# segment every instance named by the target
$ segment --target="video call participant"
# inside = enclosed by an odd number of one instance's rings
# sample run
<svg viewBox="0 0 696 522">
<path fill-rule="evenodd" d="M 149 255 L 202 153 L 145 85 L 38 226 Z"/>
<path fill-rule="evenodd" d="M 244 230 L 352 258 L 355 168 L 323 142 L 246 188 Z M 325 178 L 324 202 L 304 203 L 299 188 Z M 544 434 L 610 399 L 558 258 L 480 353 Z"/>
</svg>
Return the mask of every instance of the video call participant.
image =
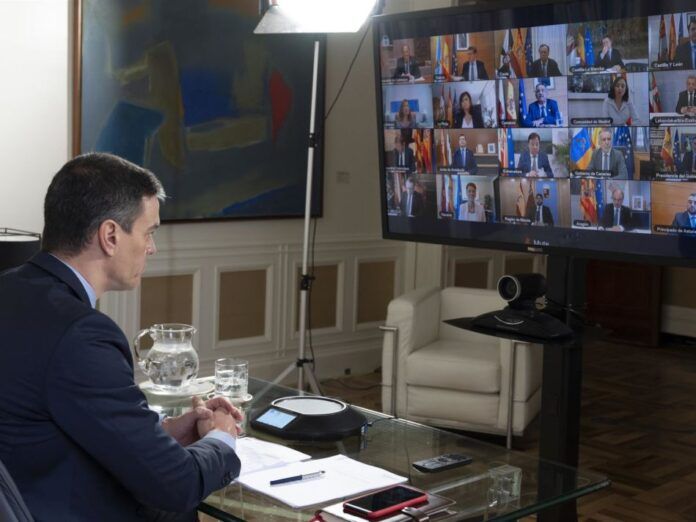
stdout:
<svg viewBox="0 0 696 522">
<path fill-rule="evenodd" d="M 407 169 L 412 172 L 415 164 L 414 159 L 414 154 L 410 147 L 408 147 L 401 135 L 395 136 L 394 144 L 394 148 L 392 152 L 392 163 L 394 167 Z"/>
<path fill-rule="evenodd" d="M 460 134 L 458 140 L 458 147 L 455 151 L 453 157 L 452 167 L 462 169 L 471 175 L 475 175 L 478 171 L 476 159 L 472 150 L 466 148 L 467 141 L 465 134 Z"/>
<path fill-rule="evenodd" d="M 409 45 L 402 45 L 402 56 L 398 58 L 395 70 L 393 75 L 393 79 L 405 79 L 411 81 L 421 78 L 421 74 L 420 69 L 415 59 L 411 55 Z"/>
<path fill-rule="evenodd" d="M 550 47 L 546 44 L 541 44 L 539 48 L 539 59 L 533 61 L 531 69 L 531 77 L 561 76 L 560 70 L 556 61 L 550 58 L 549 59 Z"/>
<path fill-rule="evenodd" d="M 696 154 L 694 153 L 696 145 L 696 135 L 691 138 L 691 150 L 685 152 L 682 158 L 680 166 L 680 172 L 696 173 Z"/>
<path fill-rule="evenodd" d="M 688 24 L 689 40 L 677 46 L 675 56 L 675 62 L 680 62 L 683 64 L 681 69 L 696 69 L 696 19 L 692 17 Z"/>
<path fill-rule="evenodd" d="M 416 116 L 415 113 L 411 112 L 409 101 L 405 99 L 401 102 L 399 110 L 395 118 L 395 126 L 400 129 L 405 128 L 407 129 L 412 128 L 417 128 Z"/>
<path fill-rule="evenodd" d="M 424 207 L 424 199 L 422 194 L 415 190 L 416 180 L 414 176 L 409 176 L 405 182 L 405 192 L 401 197 L 401 216 L 414 217 L 421 215 Z"/>
<path fill-rule="evenodd" d="M 469 49 L 468 60 L 463 64 L 461 73 L 462 79 L 467 81 L 488 80 L 488 75 L 483 62 L 477 59 L 477 48 L 474 46 L 470 46 Z"/>
<path fill-rule="evenodd" d="M 690 75 L 687 79 L 686 90 L 680 92 L 675 110 L 679 114 L 690 116 L 696 116 L 696 75 Z"/>
<path fill-rule="evenodd" d="M 470 94 L 466 90 L 460 94 L 459 100 L 458 109 L 455 115 L 455 128 L 483 128 L 484 124 L 480 105 L 474 105 Z"/>
<path fill-rule="evenodd" d="M 536 101 L 529 104 L 526 118 L 523 122 L 524 127 L 537 127 L 547 125 L 558 125 L 561 119 L 561 115 L 556 101 L 552 99 L 547 99 L 546 94 L 546 86 L 540 82 L 535 88 L 535 93 Z"/>
<path fill-rule="evenodd" d="M 617 72 L 625 68 L 621 53 L 618 49 L 613 49 L 612 42 L 611 36 L 607 35 L 602 38 L 602 48 L 598 53 L 595 61 L 595 65 L 607 69 L 613 69 Z"/>
<path fill-rule="evenodd" d="M 476 222 L 486 222 L 485 210 L 483 206 L 480 202 L 476 201 L 477 189 L 476 185 L 472 182 L 468 182 L 466 186 L 467 201 L 461 204 L 460 205 L 458 211 L 458 220 Z"/>
<path fill-rule="evenodd" d="M 602 117 L 612 119 L 611 124 L 616 126 L 625 125 L 639 125 L 639 120 L 634 105 L 629 99 L 629 89 L 626 80 L 619 75 L 612 84 L 607 97 L 603 102 L 602 111 Z"/>
<path fill-rule="evenodd" d="M 595 171 L 610 171 L 612 177 L 623 179 L 627 179 L 628 175 L 626 163 L 623 154 L 612 146 L 612 131 L 608 129 L 604 129 L 600 133 L 599 139 L 600 143 L 600 147 L 593 153 L 588 170 Z"/>
<path fill-rule="evenodd" d="M 632 220 L 632 213 L 629 207 L 623 205 L 624 197 L 624 192 L 620 189 L 615 189 L 612 193 L 612 204 L 606 206 L 601 221 L 601 225 L 605 230 L 612 231 L 629 231 L 633 229 Z"/>
<path fill-rule="evenodd" d="M 687 207 L 684 212 L 676 213 L 672 225 L 674 227 L 678 227 L 692 229 L 696 229 L 696 193 L 691 193 L 688 198 L 687 203 Z"/>
<path fill-rule="evenodd" d="M 522 171 L 524 176 L 529 177 L 554 177 L 553 171 L 550 164 L 548 156 L 546 153 L 540 150 L 540 136 L 535 132 L 531 132 L 528 137 L 528 149 L 521 153 L 517 165 L 517 169 Z"/>
<path fill-rule="evenodd" d="M 499 77 L 503 78 L 507 78 L 511 76 L 511 72 L 512 70 L 510 64 L 510 58 L 509 53 L 502 54 L 502 65 L 497 69 L 497 73 Z"/>
<path fill-rule="evenodd" d="M 532 208 L 526 217 L 531 220 L 533 225 L 539 225 L 554 226 L 553 216 L 550 208 L 546 205 L 544 205 L 544 199 L 542 194 L 537 193 L 535 197 L 535 205 L 533 209 Z"/>
<path fill-rule="evenodd" d="M 0 460 L 4 463 L 36 520 L 85 521 L 196 521 L 196 506 L 212 492 L 227 485 L 241 470 L 234 448 L 241 414 L 226 399 L 195 400 L 193 412 L 160 421 L 159 415 L 148 408 L 147 400 L 134 381 L 133 364 L 129 343 L 120 328 L 107 316 L 94 308 L 96 301 L 109 291 L 135 289 L 140 283 L 147 257 L 156 252 L 153 236 L 159 225 L 159 205 L 166 195 L 154 174 L 111 154 L 88 154 L 71 159 L 52 179 L 45 198 L 42 250 L 25 264 L 0 275 L 0 328 L 3 338 L 0 360 L 3 375 L 0 386 Z"/>
</svg>

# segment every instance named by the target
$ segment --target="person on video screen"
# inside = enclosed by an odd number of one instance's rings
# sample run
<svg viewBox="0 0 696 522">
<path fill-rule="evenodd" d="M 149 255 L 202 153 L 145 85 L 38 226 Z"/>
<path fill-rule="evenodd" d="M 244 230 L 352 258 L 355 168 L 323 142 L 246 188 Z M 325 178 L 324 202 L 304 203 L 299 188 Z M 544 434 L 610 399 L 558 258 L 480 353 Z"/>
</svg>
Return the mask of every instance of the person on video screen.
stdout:
<svg viewBox="0 0 696 522">
<path fill-rule="evenodd" d="M 463 64 L 461 73 L 462 79 L 467 81 L 484 80 L 488 80 L 488 75 L 483 62 L 477 59 L 477 48 L 474 46 L 469 46 L 468 60 Z"/>
<path fill-rule="evenodd" d="M 405 192 L 401 198 L 401 212 L 402 216 L 411 217 L 417 217 L 422 213 L 424 205 L 424 199 L 422 194 L 415 190 L 416 184 L 415 176 L 411 176 L 405 180 Z"/>
<path fill-rule="evenodd" d="M 455 151 L 453 156 L 452 167 L 464 170 L 471 175 L 475 175 L 478 171 L 476 159 L 472 150 L 466 148 L 467 143 L 465 134 L 460 134 L 458 138 L 458 147 Z"/>
<path fill-rule="evenodd" d="M 395 124 L 396 128 L 417 128 L 416 115 L 411 110 L 409 102 L 407 99 L 403 99 L 400 105 L 399 111 L 396 115 L 395 120 Z"/>
<path fill-rule="evenodd" d="M 687 116 L 696 116 L 696 75 L 690 75 L 687 79 L 686 90 L 680 92 L 675 110 L 679 114 Z"/>
<path fill-rule="evenodd" d="M 399 168 L 404 168 L 413 171 L 414 167 L 414 154 L 410 147 L 408 147 L 404 140 L 403 136 L 399 135 L 394 139 L 394 148 L 392 152 L 392 165 Z"/>
<path fill-rule="evenodd" d="M 551 126 L 558 125 L 561 119 L 561 115 L 556 101 L 547 97 L 546 88 L 544 84 L 540 83 L 535 86 L 535 93 L 536 101 L 529 104 L 527 116 L 523 122 L 523 127 L 528 127 Z"/>
<path fill-rule="evenodd" d="M 523 175 L 527 177 L 554 177 L 553 171 L 550 164 L 548 156 L 546 153 L 540 150 L 540 135 L 533 131 L 528 137 L 528 149 L 521 153 L 517 165 L 517 169 L 522 171 Z"/>
<path fill-rule="evenodd" d="M 688 25 L 689 40 L 677 46 L 675 56 L 674 62 L 682 62 L 682 69 L 696 69 L 696 18 L 691 18 Z"/>
<path fill-rule="evenodd" d="M 632 214 L 631 209 L 623 204 L 624 198 L 624 192 L 620 189 L 614 189 L 612 193 L 612 204 L 606 206 L 602 217 L 601 225 L 605 230 L 614 231 L 628 231 L 633 228 L 632 221 Z"/>
<path fill-rule="evenodd" d="M 691 193 L 688 198 L 686 211 L 675 214 L 672 226 L 691 229 L 696 229 L 696 193 Z"/>
<path fill-rule="evenodd" d="M 612 69 L 617 72 L 618 72 L 625 68 L 621 53 L 618 49 L 614 49 L 612 43 L 612 39 L 609 35 L 605 35 L 602 39 L 602 48 L 598 53 L 595 61 L 595 65 L 607 69 Z"/>
<path fill-rule="evenodd" d="M 529 211 L 527 218 L 530 219 L 533 225 L 544 226 L 554 226 L 554 222 L 552 213 L 550 207 L 544 204 L 544 199 L 542 194 L 538 193 L 535 196 L 535 207 Z"/>
<path fill-rule="evenodd" d="M 627 179 L 628 176 L 626 162 L 622 153 L 613 147 L 612 138 L 612 131 L 609 129 L 603 129 L 599 134 L 600 147 L 593 153 L 588 170 L 595 171 L 610 171 L 612 177 L 623 179 Z"/>
<path fill-rule="evenodd" d="M 691 137 L 691 149 L 684 153 L 679 168 L 679 172 L 690 173 L 696 173 L 696 136 Z"/>
<path fill-rule="evenodd" d="M 511 72 L 510 59 L 509 53 L 503 53 L 502 56 L 502 64 L 497 70 L 497 75 L 502 78 L 506 78 L 511 76 Z"/>
<path fill-rule="evenodd" d="M 411 55 L 409 45 L 402 45 L 402 56 L 398 58 L 395 70 L 393 76 L 394 79 L 399 79 L 411 81 L 422 78 L 419 66 L 416 61 Z"/>
<path fill-rule="evenodd" d="M 560 70 L 556 61 L 550 58 L 549 59 L 550 47 L 546 44 L 541 44 L 539 48 L 539 59 L 533 61 L 530 76 L 535 77 L 561 76 Z"/>
<path fill-rule="evenodd" d="M 469 182 L 465 187 L 467 200 L 460 205 L 458 211 L 458 219 L 462 221 L 482 222 L 486 222 L 485 210 L 482 204 L 477 201 L 477 187 L 475 183 Z"/>
<path fill-rule="evenodd" d="M 607 118 L 611 118 L 611 124 L 616 126 L 623 125 L 636 125 L 640 123 L 634 105 L 629 99 L 629 89 L 625 78 L 618 76 L 613 82 L 608 93 L 608 97 L 603 102 L 602 113 L 602 117 Z"/>
<path fill-rule="evenodd" d="M 459 99 L 458 109 L 455 115 L 455 128 L 483 128 L 484 124 L 480 105 L 474 105 L 471 95 L 466 90 L 460 94 Z"/>
</svg>

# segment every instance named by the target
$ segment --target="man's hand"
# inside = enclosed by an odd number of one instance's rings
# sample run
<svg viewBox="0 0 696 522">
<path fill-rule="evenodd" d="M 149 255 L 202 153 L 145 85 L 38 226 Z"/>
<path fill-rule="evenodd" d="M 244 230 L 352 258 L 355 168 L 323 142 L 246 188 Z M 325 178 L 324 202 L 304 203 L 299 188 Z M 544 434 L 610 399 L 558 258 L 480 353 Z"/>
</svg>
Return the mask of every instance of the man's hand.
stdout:
<svg viewBox="0 0 696 522">
<path fill-rule="evenodd" d="M 212 416 L 200 419 L 197 423 L 197 430 L 200 437 L 204 437 L 208 432 L 214 429 L 218 429 L 226 432 L 236 437 L 240 434 L 242 430 L 236 423 L 243 421 L 243 415 L 240 410 L 233 406 L 229 400 L 223 397 L 215 397 L 203 403 L 200 398 L 194 398 L 194 409 L 203 406 L 209 411 L 213 412 Z"/>
<path fill-rule="evenodd" d="M 201 424 L 206 425 L 212 421 L 214 415 L 212 410 L 208 409 L 200 398 L 194 397 L 192 402 L 193 410 L 177 417 L 171 417 L 165 418 L 162 422 L 163 429 L 183 446 L 186 446 L 195 442 L 203 436 L 198 428 Z"/>
</svg>

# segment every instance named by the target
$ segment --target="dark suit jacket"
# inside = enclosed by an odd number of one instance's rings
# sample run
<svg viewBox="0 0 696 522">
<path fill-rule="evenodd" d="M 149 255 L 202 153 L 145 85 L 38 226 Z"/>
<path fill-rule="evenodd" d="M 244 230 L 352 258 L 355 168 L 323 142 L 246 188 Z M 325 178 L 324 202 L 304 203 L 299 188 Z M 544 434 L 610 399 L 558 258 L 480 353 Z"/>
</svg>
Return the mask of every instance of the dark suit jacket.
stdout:
<svg viewBox="0 0 696 522">
<path fill-rule="evenodd" d="M 606 54 L 604 58 L 601 58 L 602 48 L 597 52 L 597 56 L 595 62 L 595 66 L 602 67 L 606 69 L 619 65 L 623 68 L 625 67 L 621 53 L 617 49 L 613 48 L 611 50 L 611 59 Z"/>
<path fill-rule="evenodd" d="M 414 190 L 411 211 L 411 216 L 418 216 L 422 213 L 424 206 L 424 202 L 422 194 Z M 400 207 L 402 216 L 408 217 L 407 210 L 408 194 L 404 192 L 401 197 Z"/>
<path fill-rule="evenodd" d="M 482 115 L 481 106 L 480 104 L 472 105 L 471 112 L 473 128 L 484 128 L 484 124 Z M 458 110 L 455 115 L 455 119 L 454 128 L 462 128 L 463 112 L 460 110 Z"/>
<path fill-rule="evenodd" d="M 561 76 L 560 70 L 556 61 L 550 58 L 549 57 L 547 65 L 547 72 L 546 76 Z M 542 69 L 541 59 L 536 59 L 532 64 L 530 76 L 533 77 L 543 77 L 544 75 Z"/>
<path fill-rule="evenodd" d="M 553 216 L 549 207 L 545 205 L 542 205 L 542 221 L 545 225 L 554 226 Z M 534 208 L 530 210 L 527 216 L 533 223 L 536 221 L 537 205 L 535 204 Z"/>
<path fill-rule="evenodd" d="M 537 158 L 537 167 L 544 169 L 546 177 L 554 177 L 552 169 L 549 162 L 548 155 L 545 153 L 540 151 Z M 525 176 L 531 169 L 531 156 L 528 149 L 522 152 L 518 161 L 517 169 L 522 170 Z"/>
<path fill-rule="evenodd" d="M 687 41 L 682 44 L 678 45 L 676 50 L 675 57 L 675 62 L 683 62 L 681 69 L 693 69 L 693 63 L 691 48 L 691 41 Z"/>
<path fill-rule="evenodd" d="M 684 211 L 685 212 L 676 213 L 673 221 L 672 226 L 677 227 L 688 228 L 692 228 L 688 212 Z"/>
<path fill-rule="evenodd" d="M 477 80 L 488 80 L 488 75 L 483 62 L 477 59 L 475 62 L 477 70 Z M 463 64 L 462 69 L 461 76 L 464 81 L 469 81 L 470 67 L 471 62 L 468 61 Z"/>
<path fill-rule="evenodd" d="M 457 148 L 454 153 L 453 158 L 452 167 L 460 168 L 465 170 L 469 172 L 469 174 L 474 175 L 477 173 L 478 169 L 476 160 L 474 154 L 470 149 L 466 149 L 466 155 L 465 162 L 462 161 L 462 152 L 460 148 Z"/>
<path fill-rule="evenodd" d="M 543 120 L 543 124 L 548 125 L 556 125 L 560 121 L 561 115 L 556 101 L 552 99 L 546 99 L 546 115 Z M 526 127 L 533 127 L 533 122 L 536 120 L 541 118 L 541 108 L 536 101 L 528 105 L 527 117 L 522 124 Z"/>
<path fill-rule="evenodd" d="M 36 520 L 119 522 L 141 520 L 146 507 L 169 511 L 190 512 L 210 493 L 228 484 L 239 473 L 240 463 L 234 451 L 221 441 L 206 438 L 184 448 L 164 431 L 155 412 L 149 410 L 144 396 L 133 380 L 133 365 L 128 341 L 115 323 L 105 315 L 91 307 L 86 292 L 73 272 L 50 254 L 40 252 L 25 264 L 0 275 L 0 366 L 3 376 L 0 382 L 0 455 Z"/>
<path fill-rule="evenodd" d="M 620 225 L 627 231 L 633 229 L 632 213 L 629 207 L 622 205 L 620 209 Z M 614 208 L 614 204 L 606 204 L 603 215 L 601 219 L 601 226 L 605 228 L 609 228 L 613 226 Z"/>
<path fill-rule="evenodd" d="M 406 74 L 406 68 L 405 63 L 403 57 L 397 58 L 397 64 L 394 73 L 393 78 L 399 78 Z M 409 60 L 410 75 L 411 75 L 415 78 L 421 77 L 420 69 L 417 63 L 412 56 Z"/>
<path fill-rule="evenodd" d="M 692 172 L 693 166 L 693 151 L 687 151 L 684 155 L 680 164 L 679 167 L 680 172 Z"/>
<path fill-rule="evenodd" d="M 685 90 L 679 93 L 678 101 L 675 110 L 675 112 L 680 113 L 681 109 L 688 106 L 688 92 L 689 91 Z M 696 103 L 696 98 L 695 99 L 694 103 Z M 696 94 L 694 96 L 696 97 Z"/>
<path fill-rule="evenodd" d="M 414 168 L 414 154 L 413 150 L 409 147 L 405 147 L 404 151 L 405 167 L 412 171 Z M 391 155 L 391 161 L 390 166 L 399 167 L 399 163 L 398 154 L 396 150 L 392 150 Z"/>
<path fill-rule="evenodd" d="M 611 173 L 613 177 L 621 179 L 627 179 L 628 175 L 626 163 L 624 156 L 616 149 L 612 147 L 610 154 L 609 163 Z M 596 171 L 602 171 L 602 156 L 603 152 L 601 148 L 597 148 L 593 154 L 589 166 L 589 170 Z"/>
</svg>

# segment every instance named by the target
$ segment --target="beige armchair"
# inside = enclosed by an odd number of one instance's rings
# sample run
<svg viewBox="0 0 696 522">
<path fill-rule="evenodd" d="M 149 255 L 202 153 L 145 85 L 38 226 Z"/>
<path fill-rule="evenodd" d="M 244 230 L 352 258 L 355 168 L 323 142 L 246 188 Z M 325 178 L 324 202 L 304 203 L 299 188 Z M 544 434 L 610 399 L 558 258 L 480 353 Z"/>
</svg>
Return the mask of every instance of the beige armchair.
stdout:
<svg viewBox="0 0 696 522">
<path fill-rule="evenodd" d="M 383 344 L 382 377 L 382 403 L 384 412 L 426 424 L 478 432 L 508 435 L 508 448 L 513 434 L 520 435 L 540 410 L 542 370 L 542 346 L 500 339 L 445 325 L 442 320 L 473 316 L 503 308 L 506 304 L 496 291 L 452 287 L 443 289 L 432 287 L 412 291 L 393 300 L 389 303 Z"/>
</svg>

